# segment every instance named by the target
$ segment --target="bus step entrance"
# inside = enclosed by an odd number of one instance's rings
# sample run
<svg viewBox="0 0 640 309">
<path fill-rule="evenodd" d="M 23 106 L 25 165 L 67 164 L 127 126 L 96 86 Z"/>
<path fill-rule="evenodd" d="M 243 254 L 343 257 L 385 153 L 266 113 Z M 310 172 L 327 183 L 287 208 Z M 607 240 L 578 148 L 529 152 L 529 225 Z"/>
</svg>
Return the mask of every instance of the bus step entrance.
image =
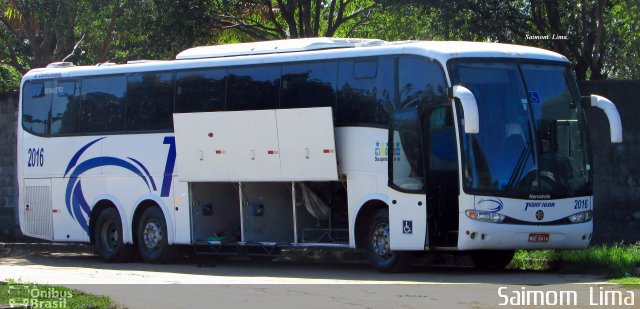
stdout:
<svg viewBox="0 0 640 309">
<path fill-rule="evenodd" d="M 304 228 L 302 235 L 302 243 L 333 243 L 340 244 L 349 243 L 349 233 L 348 229 L 317 228 Z"/>
<path fill-rule="evenodd" d="M 267 256 L 272 257 L 279 256 L 282 250 L 285 245 L 280 244 L 273 242 L 248 242 L 244 244 L 245 254 L 250 257 L 255 256 Z"/>
<path fill-rule="evenodd" d="M 240 251 L 237 245 L 233 245 L 225 244 L 220 241 L 200 241 L 202 242 L 197 242 L 193 244 L 194 250 L 195 253 L 201 255 L 239 255 Z"/>
</svg>

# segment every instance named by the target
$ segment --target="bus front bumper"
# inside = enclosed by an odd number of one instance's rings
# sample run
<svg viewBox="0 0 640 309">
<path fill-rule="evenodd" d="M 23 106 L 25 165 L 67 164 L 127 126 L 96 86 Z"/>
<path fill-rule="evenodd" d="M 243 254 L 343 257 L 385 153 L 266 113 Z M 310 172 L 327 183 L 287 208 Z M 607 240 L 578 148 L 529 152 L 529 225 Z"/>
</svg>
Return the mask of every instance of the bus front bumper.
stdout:
<svg viewBox="0 0 640 309">
<path fill-rule="evenodd" d="M 458 250 L 482 250 L 486 249 L 490 250 L 509 249 L 579 249 L 586 248 L 591 241 L 593 229 L 593 220 L 583 223 L 560 225 L 523 225 L 491 223 L 472 220 L 467 217 L 464 213 L 460 213 L 460 226 L 458 238 Z"/>
</svg>

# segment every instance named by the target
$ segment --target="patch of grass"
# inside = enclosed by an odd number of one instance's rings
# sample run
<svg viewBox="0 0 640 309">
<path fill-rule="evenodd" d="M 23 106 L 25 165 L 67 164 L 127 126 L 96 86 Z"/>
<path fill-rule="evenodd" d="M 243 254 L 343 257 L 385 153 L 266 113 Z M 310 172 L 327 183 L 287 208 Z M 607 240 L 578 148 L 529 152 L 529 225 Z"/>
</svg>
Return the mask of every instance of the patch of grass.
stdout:
<svg viewBox="0 0 640 309">
<path fill-rule="evenodd" d="M 590 273 L 601 274 L 610 277 L 616 277 L 629 276 L 626 274 L 636 274 L 636 268 L 640 267 L 640 244 L 628 245 L 623 245 L 617 244 L 615 245 L 602 245 L 580 250 L 557 251 L 559 261 L 563 269 L 568 272 Z"/>
<path fill-rule="evenodd" d="M 626 287 L 630 287 L 638 289 L 640 289 L 640 277 L 639 277 L 631 276 L 633 277 L 628 277 L 618 278 L 610 280 L 610 282 L 620 284 Z"/>
<path fill-rule="evenodd" d="M 555 254 L 554 250 L 517 250 L 511 262 L 507 268 L 511 269 L 534 270 L 546 270 L 552 268 L 552 265 L 555 261 Z"/>
<path fill-rule="evenodd" d="M 600 245 L 580 250 L 521 250 L 517 251 L 509 267 L 513 269 L 534 270 L 542 270 L 555 269 L 561 272 L 572 273 L 585 273 L 602 275 L 612 278 L 628 277 L 632 275 L 638 275 L 640 264 L 640 243 L 630 245 L 619 244 L 611 245 Z"/>
<path fill-rule="evenodd" d="M 23 306 L 29 305 L 35 308 L 71 308 L 100 309 L 113 309 L 120 308 L 108 296 L 98 296 L 86 293 L 82 291 L 69 289 L 64 287 L 40 284 L 33 284 L 16 282 L 12 280 L 7 280 L 0 283 L 0 307 L 3 305 Z"/>
</svg>

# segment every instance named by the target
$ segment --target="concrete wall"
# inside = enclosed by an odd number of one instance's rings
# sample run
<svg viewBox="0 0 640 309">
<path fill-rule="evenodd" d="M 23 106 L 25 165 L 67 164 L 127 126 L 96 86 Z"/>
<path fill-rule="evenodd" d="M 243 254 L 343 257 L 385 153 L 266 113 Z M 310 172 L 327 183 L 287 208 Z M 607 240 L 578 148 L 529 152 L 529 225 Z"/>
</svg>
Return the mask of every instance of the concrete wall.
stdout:
<svg viewBox="0 0 640 309">
<path fill-rule="evenodd" d="M 17 204 L 16 158 L 16 125 L 18 101 L 18 95 L 16 91 L 12 93 L 1 93 L 0 96 L 0 239 L 12 238 L 17 225 L 16 213 L 14 210 Z"/>
<path fill-rule="evenodd" d="M 634 81 L 585 81 L 580 84 L 582 95 L 595 94 L 605 96 L 615 103 L 620 113 L 624 132 L 623 139 L 623 144 L 611 144 L 610 139 L 608 122 L 603 112 L 596 108 L 589 111 L 590 129 L 593 154 L 594 176 L 594 243 L 626 241 L 631 242 L 640 241 L 640 80 Z"/>
</svg>

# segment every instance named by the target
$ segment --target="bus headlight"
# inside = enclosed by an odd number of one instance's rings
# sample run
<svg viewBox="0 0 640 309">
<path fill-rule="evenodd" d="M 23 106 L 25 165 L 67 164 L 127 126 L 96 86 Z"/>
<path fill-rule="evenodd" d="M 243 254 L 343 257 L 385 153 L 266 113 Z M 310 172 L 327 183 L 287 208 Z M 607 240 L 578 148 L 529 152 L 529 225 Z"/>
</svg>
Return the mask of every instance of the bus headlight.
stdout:
<svg viewBox="0 0 640 309">
<path fill-rule="evenodd" d="M 573 223 L 581 223 L 589 221 L 592 219 L 592 211 L 590 210 L 586 211 L 585 211 L 577 213 L 568 217 L 569 221 Z"/>
<path fill-rule="evenodd" d="M 473 210 L 469 209 L 465 211 L 466 216 L 470 218 L 471 219 L 479 221 L 497 223 L 501 223 L 505 220 L 505 216 L 501 214 L 493 212 L 478 210 Z"/>
</svg>

